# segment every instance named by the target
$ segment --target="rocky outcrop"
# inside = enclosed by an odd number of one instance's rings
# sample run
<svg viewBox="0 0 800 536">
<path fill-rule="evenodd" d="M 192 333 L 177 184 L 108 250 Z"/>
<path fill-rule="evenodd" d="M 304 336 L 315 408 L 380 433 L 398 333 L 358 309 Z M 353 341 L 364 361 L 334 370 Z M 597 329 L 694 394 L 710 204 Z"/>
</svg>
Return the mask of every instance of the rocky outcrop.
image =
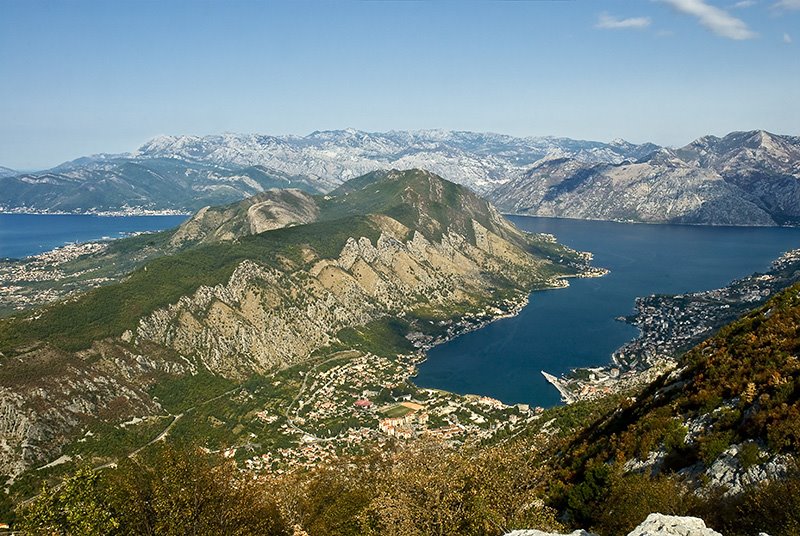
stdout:
<svg viewBox="0 0 800 536">
<path fill-rule="evenodd" d="M 708 488 L 723 490 L 725 495 L 737 495 L 763 482 L 784 479 L 787 475 L 792 465 L 792 457 L 788 455 L 772 455 L 758 448 L 756 457 L 763 461 L 749 465 L 742 464 L 744 444 L 737 444 L 726 449 L 714 462 L 711 466 L 704 471 L 700 468 L 700 473 L 693 473 L 691 469 L 683 472 L 689 476 L 695 478 L 702 478 Z"/>
<path fill-rule="evenodd" d="M 319 209 L 313 197 L 307 193 L 296 189 L 271 190 L 234 204 L 220 207 L 204 207 L 179 227 L 170 239 L 170 246 L 175 247 L 235 240 L 244 236 L 281 228 L 315 221 L 319 215 Z"/>
<path fill-rule="evenodd" d="M 686 517 L 665 515 L 657 513 L 652 513 L 638 526 L 627 536 L 721 536 L 719 533 L 707 527 L 702 519 L 691 517 Z"/>
<path fill-rule="evenodd" d="M 309 248 L 304 265 L 290 265 L 282 269 L 249 260 L 240 263 L 226 284 L 200 288 L 193 294 L 140 320 L 136 335 L 136 341 L 148 341 L 170 348 L 183 355 L 195 355 L 210 370 L 233 378 L 301 360 L 317 349 L 331 343 L 340 329 L 361 325 L 385 315 L 401 316 L 422 305 L 441 310 L 487 298 L 488 278 L 502 276 L 519 289 L 533 284 L 542 262 L 474 221 L 475 245 L 461 234 L 450 232 L 436 243 L 387 216 L 374 216 L 371 221 L 380 233 L 376 243 L 365 237 L 350 237 L 335 260 L 320 258 Z M 542 279 L 537 282 L 543 286 L 549 283 Z"/>
<path fill-rule="evenodd" d="M 584 530 L 576 530 L 570 533 L 558 533 L 542 531 L 534 529 L 525 529 L 521 530 L 515 530 L 505 535 L 506 536 L 596 536 Z"/>
<path fill-rule="evenodd" d="M 513 530 L 504 536 L 595 536 L 591 532 L 587 532 L 584 530 L 577 530 L 573 531 L 568 534 L 559 532 L 547 532 L 542 530 L 530 529 L 525 529 L 521 530 Z"/>
<path fill-rule="evenodd" d="M 659 513 L 652 513 L 639 525 L 626 536 L 721 536 L 721 534 L 706 526 L 704 520 L 693 517 L 688 517 L 664 515 Z M 536 530 L 514 530 L 505 536 L 565 536 L 560 533 L 547 532 Z M 566 536 L 593 536 L 592 534 L 583 530 L 576 530 Z"/>
</svg>

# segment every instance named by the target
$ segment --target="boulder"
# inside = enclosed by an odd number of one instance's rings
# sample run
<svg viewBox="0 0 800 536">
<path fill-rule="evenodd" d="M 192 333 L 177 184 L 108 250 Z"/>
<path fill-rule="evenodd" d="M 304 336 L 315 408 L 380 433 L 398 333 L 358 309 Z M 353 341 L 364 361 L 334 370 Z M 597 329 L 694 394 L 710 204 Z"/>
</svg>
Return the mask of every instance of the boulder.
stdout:
<svg viewBox="0 0 800 536">
<path fill-rule="evenodd" d="M 721 536 L 721 534 L 707 527 L 702 519 L 691 517 L 670 516 L 657 513 L 652 513 L 647 517 L 645 521 L 628 534 L 628 536 Z"/>
<path fill-rule="evenodd" d="M 721 534 L 707 527 L 702 519 L 691 517 L 672 516 L 656 513 L 652 513 L 638 526 L 626 536 L 721 536 Z M 559 533 L 548 532 L 533 529 L 515 530 L 505 536 L 595 536 L 583 530 L 577 530 L 566 535 Z"/>
</svg>

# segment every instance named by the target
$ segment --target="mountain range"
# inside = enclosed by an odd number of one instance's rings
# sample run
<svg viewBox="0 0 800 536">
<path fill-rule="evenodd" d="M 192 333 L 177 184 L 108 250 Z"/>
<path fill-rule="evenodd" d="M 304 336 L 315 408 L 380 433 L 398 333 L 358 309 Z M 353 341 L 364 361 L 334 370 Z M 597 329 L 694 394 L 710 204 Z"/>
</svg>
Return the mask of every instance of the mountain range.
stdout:
<svg viewBox="0 0 800 536">
<path fill-rule="evenodd" d="M 271 188 L 301 188 L 313 192 L 318 190 L 317 184 L 305 177 L 292 176 L 282 172 L 256 165 L 244 167 L 227 166 L 165 158 L 140 158 L 129 156 L 103 155 L 78 159 L 43 172 L 0 176 L 3 194 L 0 207 L 7 211 L 50 212 L 92 212 L 107 211 L 138 212 L 143 210 L 162 211 L 168 210 L 185 212 L 195 210 L 203 206 L 225 203 L 244 198 Z"/>
<path fill-rule="evenodd" d="M 570 158 L 544 160 L 531 167 L 525 174 L 497 187 L 488 195 L 502 211 L 528 215 L 657 223 L 681 223 L 727 225 L 780 225 L 800 223 L 800 138 L 776 135 L 761 131 L 733 132 L 722 138 L 706 136 L 678 149 L 660 148 L 644 157 L 623 162 L 589 163 Z"/>
<path fill-rule="evenodd" d="M 229 134 L 210 136 L 159 136 L 129 154 L 84 157 L 41 172 L 0 176 L 0 210 L 84 212 L 98 211 L 167 210 L 194 211 L 204 206 L 231 202 L 273 187 L 296 187 L 312 192 L 328 192 L 349 179 L 375 170 L 423 168 L 484 194 L 497 185 L 522 174 L 541 158 L 568 157 L 587 162 L 617 162 L 642 156 L 658 148 L 652 144 L 636 145 L 619 140 L 609 143 L 573 140 L 565 138 L 518 138 L 499 134 L 435 131 L 372 133 L 352 130 L 315 132 L 305 137 Z"/>
<path fill-rule="evenodd" d="M 618 139 L 608 143 L 549 137 L 522 138 L 498 134 L 432 130 L 371 133 L 349 129 L 315 132 L 306 136 L 275 136 L 252 134 L 229 134 L 206 136 L 157 136 L 129 154 L 87 156 L 41 172 L 20 174 L 4 168 L 0 173 L 0 210 L 37 212 L 156 211 L 172 210 L 191 212 L 208 205 L 229 203 L 271 188 L 298 188 L 311 192 L 329 192 L 351 178 L 376 170 L 423 168 L 465 186 L 493 201 L 504 212 L 539 216 L 658 223 L 680 223 L 726 225 L 794 225 L 800 217 L 800 137 L 777 135 L 762 131 L 735 132 L 723 137 L 706 136 L 678 149 L 647 143 L 636 145 Z"/>
</svg>

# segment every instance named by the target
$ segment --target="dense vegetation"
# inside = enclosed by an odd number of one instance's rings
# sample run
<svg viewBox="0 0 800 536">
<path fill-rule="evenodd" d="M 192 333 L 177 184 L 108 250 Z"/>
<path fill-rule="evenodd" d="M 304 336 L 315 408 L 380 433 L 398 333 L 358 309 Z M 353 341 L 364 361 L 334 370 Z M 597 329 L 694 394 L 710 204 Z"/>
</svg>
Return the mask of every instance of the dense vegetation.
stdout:
<svg viewBox="0 0 800 536">
<path fill-rule="evenodd" d="M 263 487 L 238 471 L 233 464 L 196 450 L 162 447 L 148 460 L 127 460 L 118 467 L 103 474 L 81 469 L 57 488 L 43 490 L 40 496 L 23 511 L 20 526 L 25 534 L 58 534 L 83 536 L 142 535 L 262 535 L 266 536 L 290 534 L 274 500 L 265 493 Z"/>
<path fill-rule="evenodd" d="M 460 452 L 432 442 L 421 442 L 412 448 L 349 459 L 342 463 L 284 477 L 255 480 L 239 473 L 231 463 L 194 449 L 165 446 L 146 459 L 123 462 L 118 468 L 99 473 L 81 469 L 58 488 L 47 489 L 31 504 L 21 510 L 20 526 L 27 532 L 77 535 L 170 534 L 220 534 L 255 535 L 290 534 L 293 526 L 302 527 L 309 535 L 466 535 L 500 534 L 512 526 L 560 527 L 552 510 L 537 500 L 543 470 L 529 450 L 518 446 L 485 451 Z"/>
<path fill-rule="evenodd" d="M 126 460 L 116 468 L 97 473 L 80 469 L 58 488 L 46 489 L 30 504 L 20 508 L 18 525 L 28 534 L 101 535 L 207 535 L 218 534 L 247 535 L 298 534 L 337 536 L 377 535 L 386 536 L 498 536 L 517 527 L 563 531 L 581 506 L 592 530 L 603 536 L 626 534 L 652 512 L 703 517 L 708 524 L 730 536 L 752 536 L 763 530 L 774 536 L 794 536 L 800 528 L 800 473 L 794 471 L 783 480 L 755 485 L 738 497 L 698 496 L 673 477 L 623 474 L 610 466 L 594 467 L 570 494 L 570 508 L 564 509 L 552 501 L 551 488 L 562 485 L 544 453 L 553 452 L 540 443 L 517 439 L 494 447 L 454 449 L 428 439 L 359 457 L 351 457 L 310 471 L 254 479 L 238 471 L 230 460 L 187 447 L 161 446 L 144 459 Z"/>
</svg>

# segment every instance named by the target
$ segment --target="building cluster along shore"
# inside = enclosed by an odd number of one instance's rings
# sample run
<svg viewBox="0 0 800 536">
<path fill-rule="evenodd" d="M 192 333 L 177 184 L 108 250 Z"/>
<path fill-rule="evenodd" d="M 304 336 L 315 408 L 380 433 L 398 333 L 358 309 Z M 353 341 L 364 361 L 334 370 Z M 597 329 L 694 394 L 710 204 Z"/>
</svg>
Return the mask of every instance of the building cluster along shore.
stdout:
<svg viewBox="0 0 800 536">
<path fill-rule="evenodd" d="M 739 279 L 722 288 L 678 295 L 654 295 L 637 298 L 635 315 L 618 319 L 639 328 L 639 335 L 614 352 L 610 364 L 606 366 L 576 369 L 560 378 L 543 371 L 542 376 L 558 390 L 564 402 L 571 403 L 580 400 L 589 400 L 612 393 L 630 390 L 651 382 L 674 367 L 680 354 L 711 335 L 719 328 L 762 303 L 781 290 L 800 280 L 800 248 L 782 255 L 772 263 L 769 271 Z"/>
</svg>

